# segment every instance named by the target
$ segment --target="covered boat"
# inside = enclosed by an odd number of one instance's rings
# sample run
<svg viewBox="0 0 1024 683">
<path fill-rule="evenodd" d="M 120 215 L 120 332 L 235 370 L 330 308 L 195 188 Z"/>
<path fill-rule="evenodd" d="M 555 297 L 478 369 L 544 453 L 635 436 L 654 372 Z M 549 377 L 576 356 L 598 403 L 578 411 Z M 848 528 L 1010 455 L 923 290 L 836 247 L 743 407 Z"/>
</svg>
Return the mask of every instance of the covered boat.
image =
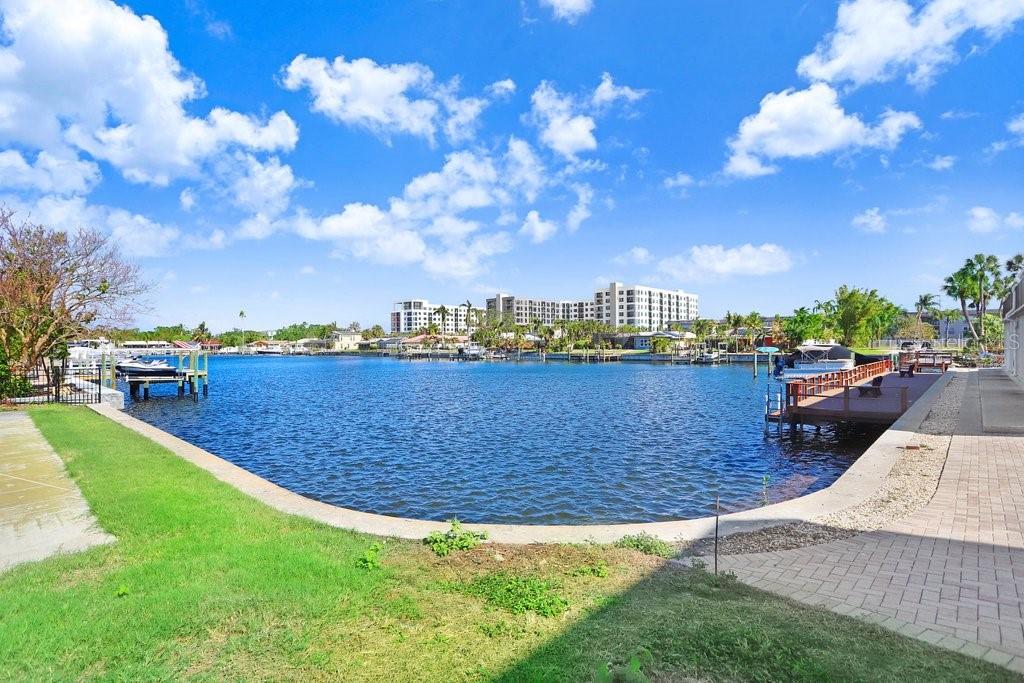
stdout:
<svg viewBox="0 0 1024 683">
<path fill-rule="evenodd" d="M 170 365 L 165 360 L 159 360 L 145 361 L 133 358 L 129 358 L 118 362 L 116 366 L 116 370 L 121 373 L 133 377 L 161 377 L 174 376 L 177 372 L 176 368 Z"/>
<path fill-rule="evenodd" d="M 783 372 L 783 379 L 796 379 L 831 372 L 853 368 L 855 364 L 855 353 L 850 349 L 838 344 L 807 343 L 798 347 L 796 352 L 790 355 L 786 367 Z"/>
</svg>

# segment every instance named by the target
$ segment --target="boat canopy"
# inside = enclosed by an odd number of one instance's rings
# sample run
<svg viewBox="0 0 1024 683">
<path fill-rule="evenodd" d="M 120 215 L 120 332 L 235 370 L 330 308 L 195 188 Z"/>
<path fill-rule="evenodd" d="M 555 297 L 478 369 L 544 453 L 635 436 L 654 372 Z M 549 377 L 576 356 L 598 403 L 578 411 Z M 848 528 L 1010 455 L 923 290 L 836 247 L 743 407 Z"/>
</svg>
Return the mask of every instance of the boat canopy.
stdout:
<svg viewBox="0 0 1024 683">
<path fill-rule="evenodd" d="M 837 344 L 805 344 L 797 347 L 797 356 L 796 360 L 805 361 L 836 360 L 842 360 L 853 359 L 855 355 L 851 349 Z"/>
</svg>

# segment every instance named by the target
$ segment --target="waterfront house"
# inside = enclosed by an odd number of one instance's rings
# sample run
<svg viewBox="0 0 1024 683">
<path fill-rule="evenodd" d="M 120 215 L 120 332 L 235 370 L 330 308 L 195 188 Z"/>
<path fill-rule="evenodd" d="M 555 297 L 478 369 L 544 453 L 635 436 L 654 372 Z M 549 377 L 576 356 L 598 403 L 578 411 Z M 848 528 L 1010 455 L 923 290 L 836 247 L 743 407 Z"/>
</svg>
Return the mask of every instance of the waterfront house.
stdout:
<svg viewBox="0 0 1024 683">
<path fill-rule="evenodd" d="M 328 341 L 328 348 L 333 351 L 351 351 L 358 350 L 362 341 L 362 337 L 361 333 L 348 330 L 340 330 L 332 333 Z"/>
<path fill-rule="evenodd" d="M 1004 366 L 1007 373 L 1018 381 L 1024 383 L 1024 276 L 1021 276 L 1011 288 L 1006 298 L 1002 301 L 1001 312 L 1004 323 Z"/>
</svg>

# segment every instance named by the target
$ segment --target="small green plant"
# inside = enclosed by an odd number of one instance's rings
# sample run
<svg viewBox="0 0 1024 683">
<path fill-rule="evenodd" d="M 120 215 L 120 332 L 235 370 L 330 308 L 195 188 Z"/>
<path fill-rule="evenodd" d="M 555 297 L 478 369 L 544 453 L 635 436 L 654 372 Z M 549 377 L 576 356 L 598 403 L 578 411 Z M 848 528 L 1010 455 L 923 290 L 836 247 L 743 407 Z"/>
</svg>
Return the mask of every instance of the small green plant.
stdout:
<svg viewBox="0 0 1024 683">
<path fill-rule="evenodd" d="M 368 547 L 361 556 L 357 559 L 356 563 L 358 567 L 368 570 L 380 569 L 382 566 L 380 559 L 380 555 L 384 548 L 384 543 L 380 542 L 375 542 Z"/>
<path fill-rule="evenodd" d="M 475 547 L 488 537 L 486 532 L 477 532 L 464 529 L 459 521 L 453 518 L 450 522 L 451 527 L 447 532 L 433 531 L 424 539 L 424 543 L 430 547 L 438 556 L 447 556 L 453 551 L 469 550 Z"/>
<path fill-rule="evenodd" d="M 116 596 L 119 598 L 127 597 L 130 593 L 128 586 L 124 584 L 120 584 L 116 590 Z"/>
<path fill-rule="evenodd" d="M 604 560 L 598 560 L 593 563 L 584 564 L 571 572 L 571 576 L 591 576 L 601 578 L 607 577 L 609 573 L 609 568 L 607 564 Z"/>
<path fill-rule="evenodd" d="M 564 612 L 568 607 L 567 600 L 554 592 L 555 586 L 551 582 L 532 577 L 519 576 L 503 572 L 495 572 L 478 577 L 471 582 L 463 585 L 462 590 L 468 594 L 482 598 L 489 604 L 506 610 L 515 614 L 520 614 L 530 611 L 546 617 L 556 616 Z"/>
<path fill-rule="evenodd" d="M 643 667 L 653 664 L 653 656 L 647 648 L 642 648 L 631 657 L 628 663 L 623 664 L 607 663 L 601 665 L 598 669 L 595 678 L 599 683 L 647 683 L 650 679 L 643 672 Z"/>
<path fill-rule="evenodd" d="M 613 545 L 620 548 L 632 549 L 648 555 L 663 557 L 671 557 L 674 553 L 674 547 L 669 543 L 644 532 L 639 534 L 623 536 Z"/>
</svg>

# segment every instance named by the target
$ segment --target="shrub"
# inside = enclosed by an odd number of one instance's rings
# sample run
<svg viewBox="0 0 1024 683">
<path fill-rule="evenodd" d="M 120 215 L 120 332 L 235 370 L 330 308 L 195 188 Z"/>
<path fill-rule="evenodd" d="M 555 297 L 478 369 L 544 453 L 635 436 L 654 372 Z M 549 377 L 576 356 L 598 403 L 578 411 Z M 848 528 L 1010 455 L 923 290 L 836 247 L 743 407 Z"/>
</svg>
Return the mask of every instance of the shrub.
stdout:
<svg viewBox="0 0 1024 683">
<path fill-rule="evenodd" d="M 13 375 L 7 366 L 0 362 L 0 400 L 27 396 L 32 393 L 32 387 L 30 382 L 24 377 Z"/>
<path fill-rule="evenodd" d="M 646 533 L 642 533 L 634 535 L 627 535 L 618 540 L 614 545 L 620 548 L 632 549 L 648 555 L 652 555 L 662 557 L 669 557 L 673 555 L 674 549 L 671 544 Z"/>
<path fill-rule="evenodd" d="M 599 560 L 594 563 L 581 565 L 570 574 L 573 576 L 592 576 L 602 578 L 607 577 L 609 573 L 609 569 L 607 563 L 603 560 Z"/>
<path fill-rule="evenodd" d="M 567 600 L 553 592 L 555 586 L 550 582 L 533 577 L 524 577 L 501 572 L 497 572 L 480 576 L 462 587 L 464 592 L 484 599 L 487 603 L 518 615 L 530 611 L 546 617 L 556 616 L 564 612 L 568 607 Z"/>
<path fill-rule="evenodd" d="M 424 543 L 430 547 L 438 556 L 447 556 L 453 551 L 469 550 L 475 547 L 487 538 L 487 534 L 464 529 L 458 519 L 451 519 L 450 523 L 451 527 L 447 532 L 433 531 L 424 539 Z"/>
<path fill-rule="evenodd" d="M 384 544 L 381 542 L 375 542 L 368 547 L 361 556 L 357 559 L 356 563 L 358 567 L 368 570 L 381 569 L 380 553 L 384 550 Z"/>
</svg>

